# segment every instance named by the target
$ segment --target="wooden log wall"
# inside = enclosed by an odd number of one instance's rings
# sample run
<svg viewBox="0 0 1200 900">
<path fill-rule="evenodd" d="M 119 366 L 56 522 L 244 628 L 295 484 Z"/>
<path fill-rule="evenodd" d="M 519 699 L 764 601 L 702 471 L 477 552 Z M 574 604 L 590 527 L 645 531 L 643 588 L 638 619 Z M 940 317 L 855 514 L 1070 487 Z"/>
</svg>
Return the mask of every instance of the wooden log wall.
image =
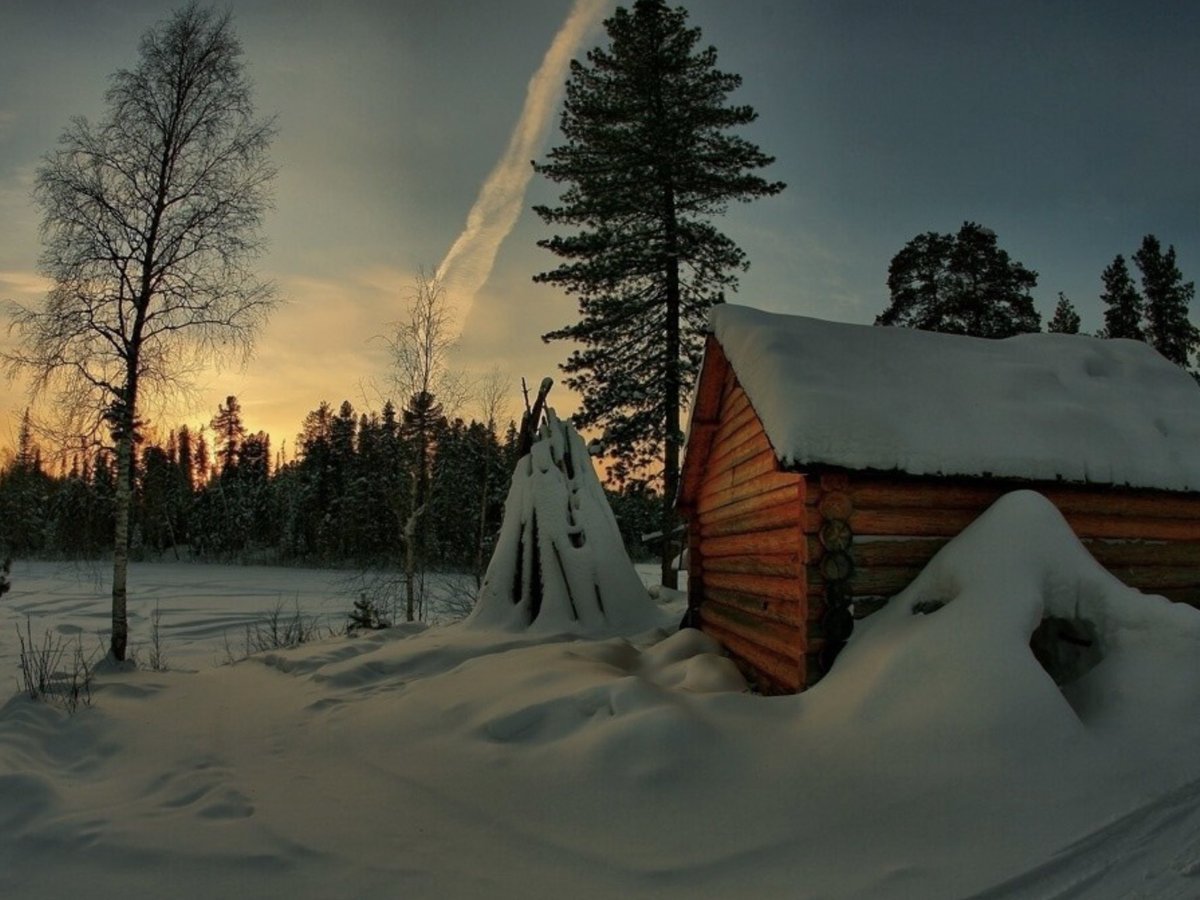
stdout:
<svg viewBox="0 0 1200 900">
<path fill-rule="evenodd" d="M 853 617 L 863 616 L 909 585 L 936 552 L 1003 494 L 1023 486 L 1040 491 L 1054 503 L 1097 560 L 1128 585 L 1200 607 L 1200 494 L 978 479 L 926 478 L 825 468 L 803 472 L 782 472 L 767 436 L 716 341 L 709 336 L 683 469 L 680 505 L 689 522 L 689 619 L 721 642 L 758 690 L 765 693 L 802 691 L 826 672 L 853 628 Z"/>
<path fill-rule="evenodd" d="M 876 605 L 872 600 L 892 596 L 907 586 L 936 552 L 1003 494 L 1023 486 L 1039 491 L 1054 503 L 1095 558 L 1119 579 L 1137 589 L 1200 607 L 1200 495 L 1114 488 L 1053 484 L 1020 484 L 995 480 L 929 479 L 878 474 L 828 472 L 811 480 L 814 486 L 806 496 L 805 531 L 810 595 L 821 596 L 825 592 L 820 562 L 828 552 L 819 537 L 826 518 L 821 509 L 822 500 L 836 494 L 848 508 L 841 510 L 852 534 L 849 591 L 860 614 Z M 888 540 L 869 541 L 872 536 Z"/>
<path fill-rule="evenodd" d="M 730 372 L 726 370 L 718 413 L 710 423 L 693 423 L 693 428 L 709 428 L 702 439 L 708 459 L 695 491 L 694 507 L 689 518 L 689 593 L 700 627 L 720 641 L 758 689 L 764 693 L 795 692 L 810 684 L 809 669 L 820 647 L 807 639 L 807 623 L 813 611 L 807 601 L 805 536 L 803 531 L 805 479 L 800 474 L 781 472 L 773 450 L 748 399 Z"/>
</svg>

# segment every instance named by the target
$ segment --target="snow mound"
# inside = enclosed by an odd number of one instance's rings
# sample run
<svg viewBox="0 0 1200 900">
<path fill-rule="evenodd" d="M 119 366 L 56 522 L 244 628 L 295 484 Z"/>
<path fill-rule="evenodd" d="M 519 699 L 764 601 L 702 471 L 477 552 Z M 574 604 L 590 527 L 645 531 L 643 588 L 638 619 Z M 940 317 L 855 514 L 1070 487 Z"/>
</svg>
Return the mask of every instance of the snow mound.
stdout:
<svg viewBox="0 0 1200 900">
<path fill-rule="evenodd" d="M 1112 484 L 1200 492 L 1200 390 L 1188 374 L 1142 342 L 1039 333 L 994 340 L 895 328 L 829 322 L 805 317 L 771 314 L 744 307 L 720 305 L 711 312 L 711 327 L 761 420 L 778 457 L 784 465 L 830 464 L 856 469 L 901 470 L 914 474 L 985 475 Z"/>
<path fill-rule="evenodd" d="M 1200 613 L 1128 590 L 1097 566 L 1044 498 L 1025 492 L 1007 495 L 938 555 L 907 591 L 859 626 L 828 676 L 804 695 L 754 696 L 712 638 L 694 630 L 599 638 L 458 625 L 387 630 L 317 642 L 198 672 L 113 671 L 97 679 L 94 706 L 72 717 L 17 695 L 0 708 L 0 896 L 25 898 L 161 896 L 192 900 L 217 896 L 326 897 L 613 897 L 702 900 L 748 896 L 874 900 L 980 897 L 1194 897 L 1200 866 Z M 167 615 L 186 622 L 230 608 L 210 593 L 174 598 Z M 69 581 L 56 596 L 47 578 L 42 602 L 51 608 L 77 588 Z"/>
<path fill-rule="evenodd" d="M 1200 717 L 1200 611 L 1128 588 L 1094 561 L 1051 502 L 1033 491 L 1006 494 L 932 559 L 920 576 L 880 612 L 862 622 L 836 666 L 814 693 L 836 695 L 839 706 L 864 718 L 919 721 L 928 734 L 958 740 L 971 733 L 1019 747 L 1028 733 L 1068 740 L 1081 729 L 1116 746 L 1141 740 L 1147 728 L 1161 730 L 1165 723 Z"/>
<path fill-rule="evenodd" d="M 626 553 L 618 527 L 580 435 L 567 423 L 561 422 L 550 408 L 529 454 L 518 460 L 507 500 L 502 528 L 474 609 L 467 621 L 467 626 L 596 636 L 636 633 L 660 625 L 660 617 Z"/>
</svg>

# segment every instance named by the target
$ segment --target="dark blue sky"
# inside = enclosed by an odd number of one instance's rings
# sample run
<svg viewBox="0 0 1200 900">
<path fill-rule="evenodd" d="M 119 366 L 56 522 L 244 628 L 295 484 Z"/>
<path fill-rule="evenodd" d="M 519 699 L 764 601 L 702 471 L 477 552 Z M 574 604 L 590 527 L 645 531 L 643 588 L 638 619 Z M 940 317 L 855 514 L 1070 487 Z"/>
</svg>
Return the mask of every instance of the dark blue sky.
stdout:
<svg viewBox="0 0 1200 900">
<path fill-rule="evenodd" d="M 987 224 L 1012 256 L 1041 274 L 1034 298 L 1047 316 L 1060 289 L 1077 304 L 1087 331 L 1100 326 L 1099 274 L 1116 253 L 1131 254 L 1148 231 L 1175 245 L 1186 278 L 1200 277 L 1200 4 L 1080 2 L 804 2 L 800 0 L 696 0 L 686 5 L 725 69 L 745 77 L 738 100 L 755 106 L 761 117 L 747 133 L 778 160 L 768 174 L 790 185 L 782 195 L 731 209 L 724 225 L 752 260 L 735 303 L 867 323 L 886 305 L 886 265 L 907 240 L 926 230 L 953 232 L 967 219 Z M 240 392 L 252 426 L 293 433 L 304 411 L 322 400 L 368 402 L 384 366 L 380 345 L 369 340 L 399 315 L 415 267 L 435 267 L 459 234 L 484 179 L 502 154 L 522 108 L 526 86 L 572 6 L 570 0 L 406 0 L 336 3 L 236 0 L 231 4 L 261 110 L 279 114 L 277 209 L 267 223 L 273 251 L 263 264 L 295 302 L 278 312 L 246 374 L 216 374 L 207 386 L 213 398 Z M 27 197 L 33 170 L 72 114 L 98 115 L 107 74 L 135 62 L 138 35 L 177 4 L 131 0 L 7 0 L 0 12 L 0 295 L 26 300 L 36 295 L 37 216 Z M 543 346 L 538 335 L 574 318 L 573 301 L 529 279 L 554 261 L 534 243 L 549 233 L 527 207 L 555 198 L 551 187 L 536 180 L 465 325 L 463 364 L 539 379 L 565 354 L 564 346 Z M 195 416 L 212 414 L 205 394 Z"/>
</svg>

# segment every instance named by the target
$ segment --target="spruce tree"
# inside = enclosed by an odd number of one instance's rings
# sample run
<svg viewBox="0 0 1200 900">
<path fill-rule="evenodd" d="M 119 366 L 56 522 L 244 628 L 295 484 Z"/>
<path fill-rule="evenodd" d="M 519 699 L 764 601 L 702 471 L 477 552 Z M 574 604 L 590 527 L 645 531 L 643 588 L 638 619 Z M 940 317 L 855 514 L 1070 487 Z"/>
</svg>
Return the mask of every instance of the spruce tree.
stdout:
<svg viewBox="0 0 1200 900">
<path fill-rule="evenodd" d="M 1149 342 L 1165 357 L 1180 366 L 1187 367 L 1190 357 L 1200 343 L 1200 331 L 1188 320 L 1188 310 L 1195 291 L 1193 282 L 1184 283 L 1181 273 L 1176 264 L 1176 256 L 1173 244 L 1163 253 L 1159 240 L 1153 235 L 1146 235 L 1140 248 L 1133 258 L 1141 273 L 1143 294 L 1145 299 L 1146 333 Z"/>
<path fill-rule="evenodd" d="M 562 366 L 568 385 L 583 394 L 577 424 L 605 428 L 608 451 L 629 468 L 643 468 L 662 461 L 665 492 L 663 530 L 672 531 L 681 442 L 680 413 L 683 393 L 698 367 L 708 309 L 737 285 L 736 273 L 749 267 L 745 253 L 711 223 L 732 202 L 776 194 L 785 186 L 753 174 L 774 160 L 731 130 L 753 122 L 757 114 L 750 106 L 729 104 L 729 96 L 741 83 L 740 76 L 717 70 L 715 47 L 699 48 L 700 29 L 686 27 L 687 12 L 658 0 L 637 0 L 631 11 L 621 6 L 605 23 L 609 43 L 572 62 L 561 121 L 565 143 L 552 149 L 535 171 L 566 187 L 558 206 L 534 207 L 545 223 L 577 230 L 538 242 L 565 261 L 555 269 L 535 276 L 535 281 L 556 285 L 577 297 L 580 320 L 543 336 L 544 340 L 570 340 L 581 345 Z M 676 584 L 668 554 L 663 552 L 663 584 Z"/>
<path fill-rule="evenodd" d="M 1058 295 L 1058 301 L 1053 315 L 1047 325 L 1047 330 L 1054 333 L 1073 334 L 1079 334 L 1081 319 L 1070 300 L 1060 291 Z"/>
<path fill-rule="evenodd" d="M 1041 323 L 1029 291 L 1037 284 L 1037 273 L 1016 262 L 998 246 L 996 232 L 978 224 L 966 221 L 956 235 L 928 232 L 913 239 L 891 260 L 887 282 L 890 295 L 890 306 L 876 318 L 875 325 L 912 327 L 919 329 L 992 338 L 1000 338 L 1040 330 Z"/>
<path fill-rule="evenodd" d="M 1104 290 L 1100 298 L 1105 305 L 1104 320 L 1105 324 L 1101 336 L 1108 338 L 1121 338 L 1145 341 L 1146 337 L 1142 324 L 1144 313 L 1144 302 L 1130 275 L 1124 257 L 1118 254 L 1102 274 Z"/>
<path fill-rule="evenodd" d="M 220 474 L 225 475 L 235 470 L 241 443 L 246 433 L 238 400 L 235 396 L 229 395 L 224 405 L 219 405 L 217 413 L 210 422 L 215 436 L 216 447 L 221 464 Z"/>
</svg>

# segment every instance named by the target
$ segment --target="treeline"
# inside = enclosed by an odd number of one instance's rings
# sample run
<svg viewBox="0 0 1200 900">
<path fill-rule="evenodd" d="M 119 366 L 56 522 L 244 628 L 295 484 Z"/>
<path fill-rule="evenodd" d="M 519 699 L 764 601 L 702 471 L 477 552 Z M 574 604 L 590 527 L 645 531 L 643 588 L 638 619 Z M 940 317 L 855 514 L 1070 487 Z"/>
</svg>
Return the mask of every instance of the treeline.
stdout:
<svg viewBox="0 0 1200 900">
<path fill-rule="evenodd" d="M 410 539 L 421 567 L 482 572 L 489 560 L 516 458 L 517 430 L 511 421 L 501 435 L 494 423 L 446 417 L 432 396 L 417 394 L 402 411 L 389 402 L 379 411 L 357 412 L 348 400 L 335 410 L 324 402 L 304 417 L 292 460 L 273 450 L 268 434 L 247 430 L 237 398 L 229 396 L 205 429 L 178 427 L 159 440 L 142 440 L 137 447 L 130 547 L 133 558 L 188 557 L 208 560 L 321 565 L 399 565 Z M 114 540 L 115 460 L 110 448 L 80 449 L 47 466 L 25 415 L 15 456 L 0 472 L 0 549 L 19 557 L 93 558 L 111 553 Z M 644 555 L 640 536 L 656 527 L 660 497 L 639 484 L 609 496 L 632 556 Z M 425 498 L 418 515 L 413 515 L 416 496 Z"/>
</svg>

